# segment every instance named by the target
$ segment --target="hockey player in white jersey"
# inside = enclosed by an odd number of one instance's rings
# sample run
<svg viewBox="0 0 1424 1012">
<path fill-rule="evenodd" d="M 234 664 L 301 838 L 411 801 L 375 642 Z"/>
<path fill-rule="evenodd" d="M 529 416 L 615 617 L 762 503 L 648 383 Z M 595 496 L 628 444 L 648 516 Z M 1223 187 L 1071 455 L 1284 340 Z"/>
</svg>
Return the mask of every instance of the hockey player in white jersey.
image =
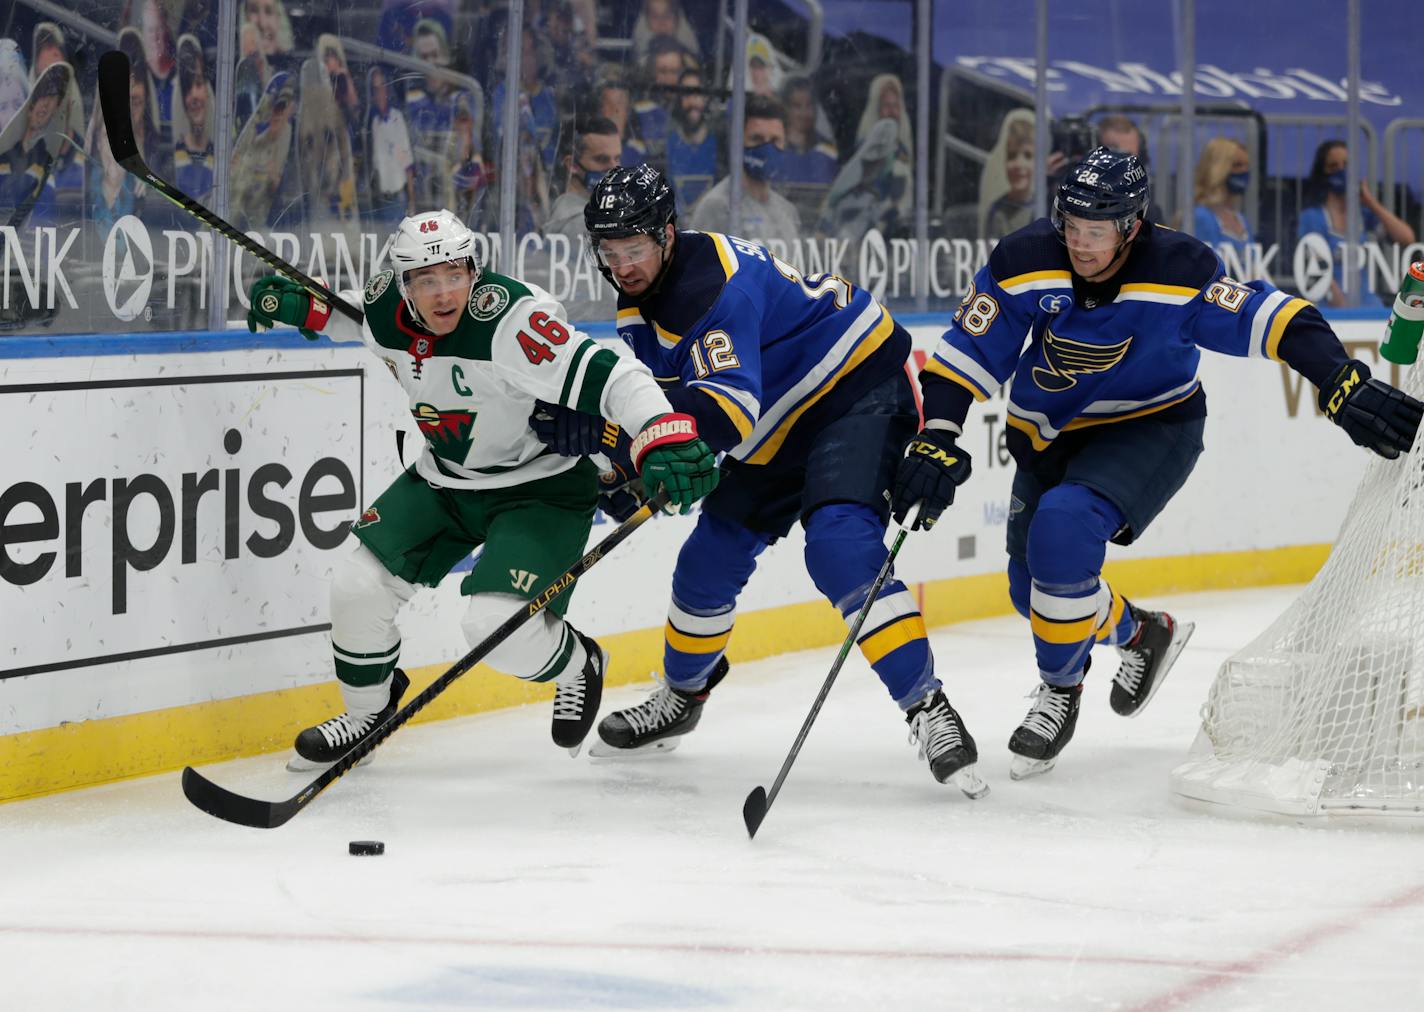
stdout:
<svg viewBox="0 0 1424 1012">
<path fill-rule="evenodd" d="M 553 578 L 567 570 L 583 554 L 600 490 L 594 464 L 551 454 L 528 427 L 531 414 L 541 402 L 601 414 L 637 433 L 635 461 L 649 495 L 666 486 L 671 503 L 685 512 L 717 483 L 714 457 L 690 416 L 675 413 L 645 366 L 598 346 L 567 323 L 560 303 L 536 286 L 483 270 L 474 253 L 474 235 L 449 211 L 443 210 L 402 220 L 390 252 L 391 267 L 345 297 L 364 302 L 365 320 L 357 326 L 282 276 L 266 276 L 252 285 L 249 328 L 289 323 L 313 340 L 320 331 L 337 341 L 362 340 L 384 363 L 408 395 L 412 416 L 426 440 L 420 456 L 361 515 L 353 527 L 355 546 L 335 567 L 331 595 L 332 648 L 346 711 L 298 734 L 292 769 L 310 769 L 334 762 L 394 713 L 409 682 L 397 665 L 402 650 L 396 615 L 420 586 L 433 587 L 476 547 L 484 546 L 479 560 L 460 585 L 469 600 L 461 626 L 472 645 L 480 642 Z M 556 684 L 552 730 L 554 743 L 576 754 L 596 718 L 608 654 L 564 620 L 572 589 L 489 653 L 487 664 L 522 679 Z"/>
</svg>

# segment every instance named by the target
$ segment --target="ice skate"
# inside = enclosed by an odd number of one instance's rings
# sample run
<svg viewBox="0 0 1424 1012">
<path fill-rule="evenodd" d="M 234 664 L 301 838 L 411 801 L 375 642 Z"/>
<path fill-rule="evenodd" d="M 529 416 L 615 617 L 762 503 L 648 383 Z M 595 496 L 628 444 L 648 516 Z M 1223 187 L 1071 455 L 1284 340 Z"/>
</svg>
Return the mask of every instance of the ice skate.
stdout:
<svg viewBox="0 0 1424 1012">
<path fill-rule="evenodd" d="M 288 761 L 286 768 L 293 772 L 303 772 L 323 768 L 332 765 L 395 713 L 409 684 L 408 676 L 397 667 L 393 672 L 390 688 L 390 698 L 386 707 L 374 714 L 358 717 L 344 713 L 299 733 L 295 742 L 296 755 Z M 369 763 L 372 757 L 369 753 L 358 765 Z"/>
<path fill-rule="evenodd" d="M 601 699 L 608 654 L 595 640 L 569 627 L 585 647 L 586 659 L 580 670 L 568 673 L 556 682 L 551 734 L 555 744 L 568 750 L 571 756 L 576 757 L 596 718 Z"/>
<path fill-rule="evenodd" d="M 942 690 L 936 690 L 906 711 L 906 719 L 910 729 L 910 742 L 919 744 L 918 758 L 928 760 L 931 772 L 939 783 L 952 783 L 974 800 L 988 794 L 989 787 L 977 774 L 975 767 L 978 758 L 976 745 L 959 715 L 948 702 Z"/>
<path fill-rule="evenodd" d="M 702 709 L 711 691 L 728 673 L 729 665 L 725 657 L 719 658 L 704 688 L 696 692 L 688 692 L 663 684 L 649 698 L 639 705 L 612 713 L 598 725 L 599 741 L 590 746 L 590 755 L 598 758 L 642 756 L 675 750 L 682 737 L 694 730 L 700 719 Z"/>
<path fill-rule="evenodd" d="M 1178 623 L 1167 613 L 1142 610 L 1129 604 L 1130 613 L 1139 623 L 1139 628 L 1131 641 L 1117 647 L 1121 662 L 1113 681 L 1110 696 L 1110 705 L 1115 712 L 1124 716 L 1134 716 L 1144 708 L 1154 695 L 1194 631 L 1194 623 Z"/>
<path fill-rule="evenodd" d="M 1014 755 L 1009 772 L 1013 780 L 1021 780 L 1048 772 L 1055 766 L 1057 756 L 1072 738 L 1076 724 L 1082 691 L 1082 682 L 1075 686 L 1063 687 L 1041 683 L 1033 694 L 1034 702 L 1024 720 L 1011 736 L 1008 747 Z"/>
</svg>

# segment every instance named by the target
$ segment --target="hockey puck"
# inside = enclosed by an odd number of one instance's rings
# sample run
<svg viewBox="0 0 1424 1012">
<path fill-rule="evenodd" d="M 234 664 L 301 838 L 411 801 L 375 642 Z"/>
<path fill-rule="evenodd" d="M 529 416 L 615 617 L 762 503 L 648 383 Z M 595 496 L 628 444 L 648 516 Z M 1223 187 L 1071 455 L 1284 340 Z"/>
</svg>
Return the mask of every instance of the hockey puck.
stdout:
<svg viewBox="0 0 1424 1012">
<path fill-rule="evenodd" d="M 386 845 L 381 841 L 351 841 L 348 846 L 349 854 L 355 856 L 378 856 L 384 854 Z"/>
</svg>

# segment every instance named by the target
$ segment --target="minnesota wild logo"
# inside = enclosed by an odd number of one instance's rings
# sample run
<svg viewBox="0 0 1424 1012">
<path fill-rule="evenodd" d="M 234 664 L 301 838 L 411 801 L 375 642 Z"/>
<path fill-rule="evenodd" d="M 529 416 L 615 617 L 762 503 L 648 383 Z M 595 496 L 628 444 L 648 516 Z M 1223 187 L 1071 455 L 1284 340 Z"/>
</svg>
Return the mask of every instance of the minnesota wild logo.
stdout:
<svg viewBox="0 0 1424 1012">
<path fill-rule="evenodd" d="M 472 432 L 477 413 L 463 409 L 443 411 L 429 404 L 419 403 L 412 410 L 412 414 L 424 437 L 437 457 L 462 465 L 467 457 L 473 441 Z"/>
<path fill-rule="evenodd" d="M 1046 327 L 1042 344 L 1042 353 L 1046 366 L 1037 366 L 1031 371 L 1036 385 L 1048 392 L 1062 392 L 1076 385 L 1076 375 L 1107 372 L 1123 359 L 1133 339 L 1131 336 L 1118 344 L 1103 346 L 1063 338 Z"/>
<path fill-rule="evenodd" d="M 393 275 L 391 270 L 385 270 L 372 277 L 365 286 L 364 295 L 366 303 L 373 303 L 383 294 L 391 281 Z"/>
</svg>

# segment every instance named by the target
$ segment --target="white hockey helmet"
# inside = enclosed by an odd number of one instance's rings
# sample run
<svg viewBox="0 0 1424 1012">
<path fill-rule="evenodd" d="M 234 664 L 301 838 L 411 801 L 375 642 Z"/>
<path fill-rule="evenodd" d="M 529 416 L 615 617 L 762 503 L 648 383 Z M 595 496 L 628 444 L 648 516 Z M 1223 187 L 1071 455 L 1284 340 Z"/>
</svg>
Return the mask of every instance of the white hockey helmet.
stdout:
<svg viewBox="0 0 1424 1012">
<path fill-rule="evenodd" d="M 398 288 L 414 318 L 420 319 L 407 287 L 406 276 L 412 270 L 453 261 L 467 261 L 477 282 L 483 271 L 475 251 L 474 233 L 448 209 L 426 212 L 404 218 L 399 225 L 388 255 L 396 276 Z"/>
</svg>

